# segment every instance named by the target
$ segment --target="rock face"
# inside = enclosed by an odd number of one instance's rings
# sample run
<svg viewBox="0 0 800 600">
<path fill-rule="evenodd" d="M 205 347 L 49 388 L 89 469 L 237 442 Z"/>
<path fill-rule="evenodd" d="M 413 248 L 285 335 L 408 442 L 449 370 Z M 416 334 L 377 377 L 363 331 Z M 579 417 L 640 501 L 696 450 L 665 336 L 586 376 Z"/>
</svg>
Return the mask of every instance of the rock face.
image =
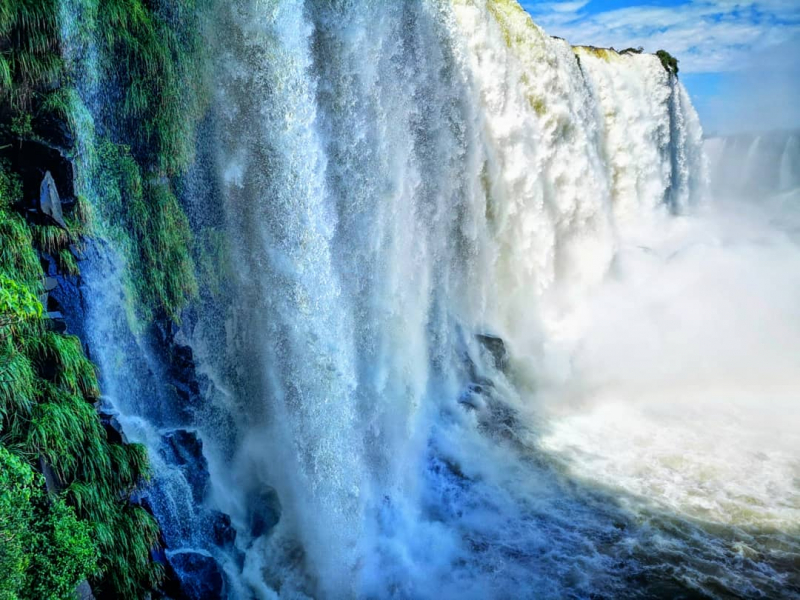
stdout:
<svg viewBox="0 0 800 600">
<path fill-rule="evenodd" d="M 223 598 L 224 586 L 224 581 L 220 566 L 212 556 L 204 552 L 188 550 L 182 550 L 167 554 L 168 560 L 181 582 L 181 588 L 178 597 L 182 600 L 215 600 Z"/>
<path fill-rule="evenodd" d="M 261 490 L 257 493 L 254 501 L 248 502 L 252 510 L 249 519 L 250 533 L 255 538 L 269 532 L 276 526 L 280 519 L 281 513 L 281 505 L 277 493 L 271 489 Z"/>
<path fill-rule="evenodd" d="M 56 186 L 55 181 L 50 171 L 47 171 L 40 187 L 40 193 L 39 208 L 41 212 L 49 217 L 62 228 L 68 229 L 63 217 L 61 202 Z"/>
<path fill-rule="evenodd" d="M 177 429 L 166 434 L 163 439 L 162 454 L 167 462 L 179 466 L 191 488 L 194 501 L 199 505 L 204 499 L 210 478 L 207 461 L 203 453 L 203 444 L 196 432 L 183 429 Z"/>
<path fill-rule="evenodd" d="M 487 334 L 477 334 L 475 337 L 481 345 L 491 356 L 494 362 L 494 366 L 499 370 L 503 371 L 508 367 L 509 361 L 508 353 L 503 339 L 499 337 Z"/>
</svg>

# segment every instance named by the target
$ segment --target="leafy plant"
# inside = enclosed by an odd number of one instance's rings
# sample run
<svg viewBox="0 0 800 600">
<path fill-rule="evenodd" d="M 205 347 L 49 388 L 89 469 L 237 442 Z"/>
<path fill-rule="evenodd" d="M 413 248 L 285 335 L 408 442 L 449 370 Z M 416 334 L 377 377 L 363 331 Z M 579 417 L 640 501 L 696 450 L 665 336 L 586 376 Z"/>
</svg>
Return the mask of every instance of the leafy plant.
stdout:
<svg viewBox="0 0 800 600">
<path fill-rule="evenodd" d="M 662 65 L 667 72 L 671 74 L 677 75 L 679 71 L 678 62 L 680 62 L 665 50 L 657 50 L 656 55 L 660 60 Z"/>
<path fill-rule="evenodd" d="M 29 464 L 0 445 L 0 600 L 15 600 L 19 598 L 40 598 L 71 599 L 78 583 L 96 571 L 99 558 L 97 548 L 91 539 L 92 529 L 90 524 L 77 518 L 74 511 L 60 497 L 48 498 L 44 492 L 44 482 L 42 476 L 34 471 Z"/>
</svg>

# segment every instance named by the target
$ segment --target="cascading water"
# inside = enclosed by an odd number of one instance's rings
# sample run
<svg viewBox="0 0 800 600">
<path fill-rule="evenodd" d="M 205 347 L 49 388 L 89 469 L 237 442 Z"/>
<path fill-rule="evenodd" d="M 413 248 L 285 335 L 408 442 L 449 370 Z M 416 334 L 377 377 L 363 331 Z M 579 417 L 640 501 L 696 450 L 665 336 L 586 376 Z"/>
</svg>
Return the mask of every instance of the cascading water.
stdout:
<svg viewBox="0 0 800 600">
<path fill-rule="evenodd" d="M 798 491 L 785 483 L 798 475 L 791 430 L 759 460 L 770 467 L 741 488 L 727 480 L 729 466 L 701 461 L 713 438 L 686 424 L 685 414 L 704 405 L 674 365 L 693 375 L 723 378 L 702 353 L 683 361 L 693 341 L 674 319 L 695 309 L 687 298 L 719 303 L 719 289 L 736 296 L 740 269 L 715 251 L 740 241 L 720 228 L 706 241 L 705 164 L 700 123 L 682 85 L 651 55 L 573 47 L 540 31 L 516 3 L 508 0 L 415 1 L 236 0 L 216 6 L 213 116 L 201 136 L 201 156 L 187 189 L 194 222 L 208 220 L 224 241 L 219 267 L 223 291 L 200 305 L 183 331 L 204 379 L 203 402 L 187 420 L 157 384 L 165 367 L 121 325 L 118 278 L 96 258 L 87 274 L 94 344 L 107 388 L 131 438 L 147 441 L 156 462 L 155 505 L 169 548 L 208 551 L 225 565 L 227 595 L 232 598 L 369 597 L 423 598 L 764 596 L 796 593 Z M 164 433 L 178 427 L 198 429 L 212 480 L 207 494 L 195 498 L 183 472 L 163 459 Z M 229 513 L 237 532 L 235 549 L 222 548 L 198 515 L 212 508 Z M 723 283 L 688 285 L 682 276 L 715 271 Z M 661 299 L 647 286 L 663 281 L 688 294 Z M 766 375 L 780 378 L 797 365 L 783 358 Z M 669 433 L 686 444 L 686 456 L 659 437 Z M 721 443 L 737 445 L 737 424 L 730 422 Z M 142 380 L 131 375 L 132 356 L 145 363 Z M 786 240 L 769 258 L 798 251 Z M 732 370 L 742 362 L 716 345 Z M 689 464 L 687 482 L 680 481 L 679 462 Z M 798 271 L 786 261 L 786 277 L 794 282 Z M 732 505 L 742 516 L 739 522 L 724 511 Z M 798 294 L 787 284 L 781 299 Z M 798 348 L 790 330 L 784 344 Z M 711 340 L 717 330 L 699 328 Z"/>
</svg>

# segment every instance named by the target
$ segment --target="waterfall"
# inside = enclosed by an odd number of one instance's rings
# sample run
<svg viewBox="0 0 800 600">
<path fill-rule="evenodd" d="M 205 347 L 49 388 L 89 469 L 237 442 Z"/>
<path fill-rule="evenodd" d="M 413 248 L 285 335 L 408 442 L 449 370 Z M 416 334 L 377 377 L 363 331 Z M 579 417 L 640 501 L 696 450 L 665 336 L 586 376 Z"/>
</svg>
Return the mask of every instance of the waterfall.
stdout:
<svg viewBox="0 0 800 600">
<path fill-rule="evenodd" d="M 593 371 L 620 373 L 592 336 L 594 323 L 608 323 L 623 343 L 628 331 L 605 294 L 625 277 L 665 315 L 680 298 L 652 299 L 646 292 L 649 268 L 671 269 L 705 242 L 695 244 L 692 216 L 705 210 L 708 173 L 699 119 L 683 86 L 653 55 L 570 45 L 543 32 L 514 1 L 239 0 L 216 3 L 211 27 L 213 95 L 198 143 L 198 159 L 184 182 L 184 200 L 198 239 L 219 241 L 199 300 L 179 329 L 137 332 L 126 312 L 125 248 L 99 242 L 85 270 L 90 343 L 102 373 L 105 397 L 129 438 L 148 444 L 156 472 L 147 500 L 161 523 L 170 561 L 181 552 L 201 552 L 222 564 L 227 598 L 397 598 L 616 597 L 636 585 L 641 597 L 668 597 L 716 587 L 770 595 L 785 581 L 755 561 L 731 568 L 733 545 L 691 512 L 678 492 L 661 504 L 657 492 L 610 472 L 626 491 L 617 496 L 591 478 L 591 464 L 607 467 L 581 420 L 556 420 L 545 410 L 554 395 L 565 399 L 557 414 L 582 394 L 583 375 L 600 397 L 662 359 L 637 364 L 611 382 Z M 190 354 L 200 383 L 189 394 L 178 389 L 159 343 L 166 339 Z M 188 435 L 208 470 L 208 485 L 196 487 L 170 439 Z M 94 144 L 92 120 L 101 118 L 103 95 L 96 82 L 77 89 L 88 112 L 77 146 Z M 649 358 L 661 338 L 656 333 L 636 347 Z M 220 514 L 229 517 L 237 537 L 218 535 Z M 717 147 L 715 174 L 732 144 Z M 686 547 L 698 560 L 679 562 Z M 750 145 L 751 165 L 761 144 Z M 658 467 L 675 457 L 657 455 Z"/>
<path fill-rule="evenodd" d="M 786 141 L 784 149 L 780 159 L 779 184 L 780 191 L 792 190 L 800 186 L 800 144 L 797 135 L 790 135 Z"/>
<path fill-rule="evenodd" d="M 800 170 L 800 154 L 798 150 L 797 131 L 775 131 L 758 134 L 742 134 L 712 138 L 705 141 L 705 148 L 710 158 L 712 187 L 715 194 L 720 197 L 754 197 L 765 198 L 783 193 L 792 192 L 797 189 Z"/>
<path fill-rule="evenodd" d="M 554 494 L 560 483 L 553 473 L 526 464 L 531 445 L 521 413 L 545 368 L 543 353 L 561 296 L 588 292 L 608 275 L 624 232 L 659 223 L 701 201 L 704 173 L 700 124 L 683 88 L 653 56 L 575 49 L 539 29 L 517 5 L 500 2 L 332 3 L 292 1 L 268 3 L 241 0 L 221 9 L 217 17 L 220 42 L 213 147 L 231 268 L 227 320 L 201 315 L 192 343 L 218 390 L 210 399 L 235 422 L 215 445 L 229 448 L 223 457 L 211 457 L 214 496 L 233 517 L 244 559 L 239 585 L 262 598 L 279 589 L 282 595 L 365 596 L 435 597 L 438 593 L 483 597 L 531 581 L 524 563 L 544 551 L 537 491 Z M 556 573 L 560 552 L 582 552 L 572 542 L 566 513 L 554 513 L 544 527 L 558 551 L 543 559 Z M 571 585 L 561 576 L 538 575 L 537 584 L 555 596 Z M 566 501 L 591 530 L 589 499 L 571 497 Z M 491 473 L 488 457 L 512 465 L 501 480 Z M 280 517 L 272 530 L 259 528 L 265 508 Z M 477 523 L 466 508 L 486 514 L 486 523 Z M 512 542 L 513 530 L 531 531 Z M 529 365 L 512 377 L 516 363 Z"/>
</svg>

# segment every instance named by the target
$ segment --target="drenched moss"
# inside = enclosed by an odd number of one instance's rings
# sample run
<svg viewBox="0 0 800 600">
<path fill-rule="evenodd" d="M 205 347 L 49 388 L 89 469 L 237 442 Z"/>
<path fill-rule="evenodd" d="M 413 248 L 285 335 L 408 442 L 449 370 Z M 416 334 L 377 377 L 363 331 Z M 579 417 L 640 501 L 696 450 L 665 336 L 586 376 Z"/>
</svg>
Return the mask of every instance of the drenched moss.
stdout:
<svg viewBox="0 0 800 600">
<path fill-rule="evenodd" d="M 143 181 L 141 170 L 127 147 L 103 139 L 98 149 L 98 158 L 93 179 L 96 183 L 93 190 L 103 226 L 103 234 L 113 240 L 116 246 L 124 251 L 128 261 L 129 294 L 135 318 L 134 329 L 160 315 L 179 321 L 181 308 L 197 293 L 194 263 L 191 256 L 192 237 L 187 218 L 171 189 L 168 180 Z"/>
<path fill-rule="evenodd" d="M 506 44 L 510 48 L 524 48 L 531 45 L 532 39 L 543 39 L 544 35 L 534 23 L 530 16 L 520 5 L 516 0 L 488 0 L 487 7 L 500 27 Z"/>
<path fill-rule="evenodd" d="M 662 65 L 667 72 L 671 74 L 677 75 L 679 71 L 678 60 L 671 55 L 665 50 L 657 50 L 656 55 L 660 60 Z"/>
<path fill-rule="evenodd" d="M 613 56 L 617 55 L 616 51 L 610 48 L 604 48 L 598 47 L 581 45 L 583 46 L 574 46 L 573 49 L 576 53 L 580 52 L 597 57 L 607 62 L 611 60 Z"/>
<path fill-rule="evenodd" d="M 104 71 L 120 94 L 120 101 L 113 106 L 113 127 L 131 148 L 136 160 L 148 170 L 152 168 L 167 175 L 177 174 L 186 169 L 194 157 L 195 127 L 206 105 L 206 86 L 203 68 L 202 9 L 206 3 L 200 0 L 177 3 L 165 3 L 161 10 L 154 10 L 149 3 L 138 0 L 107 0 L 97 11 L 97 31 L 102 32 Z"/>
</svg>

